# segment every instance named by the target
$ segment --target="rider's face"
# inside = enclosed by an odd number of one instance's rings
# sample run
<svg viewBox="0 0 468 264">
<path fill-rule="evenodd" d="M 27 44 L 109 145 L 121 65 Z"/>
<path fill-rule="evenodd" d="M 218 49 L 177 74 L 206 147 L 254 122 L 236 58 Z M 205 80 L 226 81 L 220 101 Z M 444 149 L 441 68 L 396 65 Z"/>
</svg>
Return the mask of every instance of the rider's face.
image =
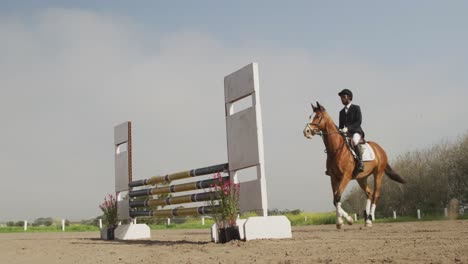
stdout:
<svg viewBox="0 0 468 264">
<path fill-rule="evenodd" d="M 343 105 L 348 105 L 350 101 L 350 97 L 347 95 L 341 95 L 340 97 Z"/>
</svg>

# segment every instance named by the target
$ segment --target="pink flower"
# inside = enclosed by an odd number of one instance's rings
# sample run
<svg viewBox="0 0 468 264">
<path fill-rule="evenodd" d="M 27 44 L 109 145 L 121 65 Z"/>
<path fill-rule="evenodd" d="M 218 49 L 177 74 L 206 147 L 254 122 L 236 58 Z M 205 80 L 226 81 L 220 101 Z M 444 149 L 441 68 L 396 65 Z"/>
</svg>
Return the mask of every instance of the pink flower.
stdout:
<svg viewBox="0 0 468 264">
<path fill-rule="evenodd" d="M 106 225 L 109 226 L 115 226 L 117 223 L 117 202 L 116 197 L 110 194 L 108 196 L 104 198 L 104 202 L 103 203 L 99 205 L 99 207 L 103 212 L 103 219 Z"/>
<path fill-rule="evenodd" d="M 223 228 L 231 226 L 236 226 L 236 219 L 239 212 L 239 196 L 240 184 L 236 184 L 229 179 L 223 179 L 221 173 L 217 173 L 212 177 L 218 180 L 214 183 L 209 185 L 215 193 L 209 202 L 210 205 L 215 206 L 212 215 L 219 228 Z"/>
</svg>

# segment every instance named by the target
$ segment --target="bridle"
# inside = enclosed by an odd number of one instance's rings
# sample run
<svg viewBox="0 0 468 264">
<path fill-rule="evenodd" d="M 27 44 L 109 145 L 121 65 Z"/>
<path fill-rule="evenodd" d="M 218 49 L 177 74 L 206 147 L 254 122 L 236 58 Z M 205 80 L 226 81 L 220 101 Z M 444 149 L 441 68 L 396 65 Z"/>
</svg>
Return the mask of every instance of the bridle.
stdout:
<svg viewBox="0 0 468 264">
<path fill-rule="evenodd" d="M 323 120 L 324 115 L 322 112 L 317 123 L 312 123 L 314 122 L 307 123 L 306 128 L 311 131 L 310 132 L 311 136 L 315 135 L 316 134 L 321 136 L 326 146 L 325 153 L 328 153 L 327 155 L 334 155 L 348 143 L 346 139 L 346 136 L 344 132 L 342 132 L 335 124 L 336 131 L 330 132 L 326 132 L 321 130 L 319 127 Z M 336 134 L 342 136 L 344 140 L 344 144 L 343 144 L 339 147 L 332 152 L 334 153 L 329 153 L 327 151 L 328 145 L 327 141 L 331 138 L 328 138 L 328 139 L 324 136 L 333 135 Z M 320 110 L 325 111 L 323 107 L 319 105 L 318 101 L 317 103 L 317 107 L 314 107 L 312 103 L 311 105 L 313 110 L 316 114 L 316 109 L 320 107 Z M 311 137 L 305 136 L 309 139 Z M 310 119 L 312 119 L 312 116 L 310 116 Z"/>
<path fill-rule="evenodd" d="M 338 132 L 325 132 L 319 129 L 319 125 L 320 125 L 323 119 L 323 115 L 324 114 L 320 115 L 320 119 L 319 120 L 316 124 L 312 123 L 307 123 L 307 127 L 312 131 L 314 131 L 314 128 L 311 126 L 315 126 L 317 129 L 319 131 L 315 133 L 320 136 L 326 135 L 337 134 L 341 134 L 343 133 L 338 130 Z"/>
<path fill-rule="evenodd" d="M 320 114 L 320 118 L 317 124 L 312 124 L 314 123 L 307 124 L 309 125 L 313 125 L 317 127 L 318 128 L 323 119 L 323 112 L 321 116 Z"/>
<path fill-rule="evenodd" d="M 345 133 L 341 131 L 337 128 L 337 132 L 325 132 L 319 129 L 319 125 L 320 125 L 323 119 L 323 113 L 320 117 L 319 121 L 316 123 L 307 123 L 307 126 L 313 133 L 314 129 L 313 126 L 317 128 L 318 132 L 314 132 L 316 134 L 320 136 L 321 136 L 325 143 L 325 145 L 328 144 L 324 141 L 327 140 L 323 137 L 329 135 L 338 134 L 344 138 L 344 140 L 345 144 L 341 145 L 343 146 L 339 148 L 334 151 L 334 152 L 330 154 L 333 155 L 343 147 L 347 143 L 349 148 L 349 145 L 345 137 Z M 325 149 L 324 152 L 327 153 L 327 149 Z"/>
</svg>

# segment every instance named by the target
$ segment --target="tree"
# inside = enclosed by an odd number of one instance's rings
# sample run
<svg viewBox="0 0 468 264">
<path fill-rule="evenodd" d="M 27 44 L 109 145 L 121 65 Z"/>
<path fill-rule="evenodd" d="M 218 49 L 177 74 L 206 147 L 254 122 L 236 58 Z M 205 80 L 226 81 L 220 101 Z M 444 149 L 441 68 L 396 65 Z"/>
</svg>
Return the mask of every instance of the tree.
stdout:
<svg viewBox="0 0 468 264">
<path fill-rule="evenodd" d="M 464 203 L 468 203 L 468 133 L 454 143 L 442 142 L 426 149 L 409 152 L 399 156 L 392 162 L 393 168 L 408 182 L 404 185 L 399 184 L 392 181 L 387 177 L 383 178 L 381 191 L 376 213 L 383 215 L 388 217 L 392 215 L 392 211 L 396 211 L 401 215 L 414 215 L 417 209 L 420 209 L 427 214 L 443 214 L 443 210 L 448 204 L 451 199 L 457 199 Z M 364 210 L 365 202 L 364 204 L 365 196 L 359 187 L 355 187 L 345 198 L 343 204 L 345 210 L 360 212 Z M 374 182 L 369 179 L 369 183 Z"/>
</svg>

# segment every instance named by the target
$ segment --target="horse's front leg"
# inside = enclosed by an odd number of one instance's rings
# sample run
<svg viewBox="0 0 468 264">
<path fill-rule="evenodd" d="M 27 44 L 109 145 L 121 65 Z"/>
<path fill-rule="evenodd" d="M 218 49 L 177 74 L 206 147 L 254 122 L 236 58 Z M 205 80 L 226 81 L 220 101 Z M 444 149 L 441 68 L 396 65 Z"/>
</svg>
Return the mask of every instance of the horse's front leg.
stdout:
<svg viewBox="0 0 468 264">
<path fill-rule="evenodd" d="M 336 225 L 337 229 L 341 229 L 343 225 L 344 221 L 343 223 L 341 211 L 340 210 L 341 204 L 340 202 L 335 204 L 336 210 Z"/>
<path fill-rule="evenodd" d="M 343 221 L 342 217 L 344 217 L 349 225 L 353 225 L 353 221 L 352 217 L 349 216 L 346 211 L 343 210 L 341 206 L 341 202 L 338 202 L 336 205 L 336 225 L 337 229 L 341 229 L 341 226 L 342 228 L 344 222 Z"/>
<path fill-rule="evenodd" d="M 337 229 L 341 229 L 343 222 L 342 217 L 344 217 L 349 225 L 353 225 L 353 220 L 351 216 L 342 208 L 340 200 L 341 200 L 341 195 L 346 187 L 350 180 L 350 178 L 348 177 L 343 177 L 341 181 L 342 182 L 340 182 L 336 184 L 331 184 L 335 187 L 333 188 L 334 194 L 334 204 L 336 208 L 336 225 Z"/>
</svg>

